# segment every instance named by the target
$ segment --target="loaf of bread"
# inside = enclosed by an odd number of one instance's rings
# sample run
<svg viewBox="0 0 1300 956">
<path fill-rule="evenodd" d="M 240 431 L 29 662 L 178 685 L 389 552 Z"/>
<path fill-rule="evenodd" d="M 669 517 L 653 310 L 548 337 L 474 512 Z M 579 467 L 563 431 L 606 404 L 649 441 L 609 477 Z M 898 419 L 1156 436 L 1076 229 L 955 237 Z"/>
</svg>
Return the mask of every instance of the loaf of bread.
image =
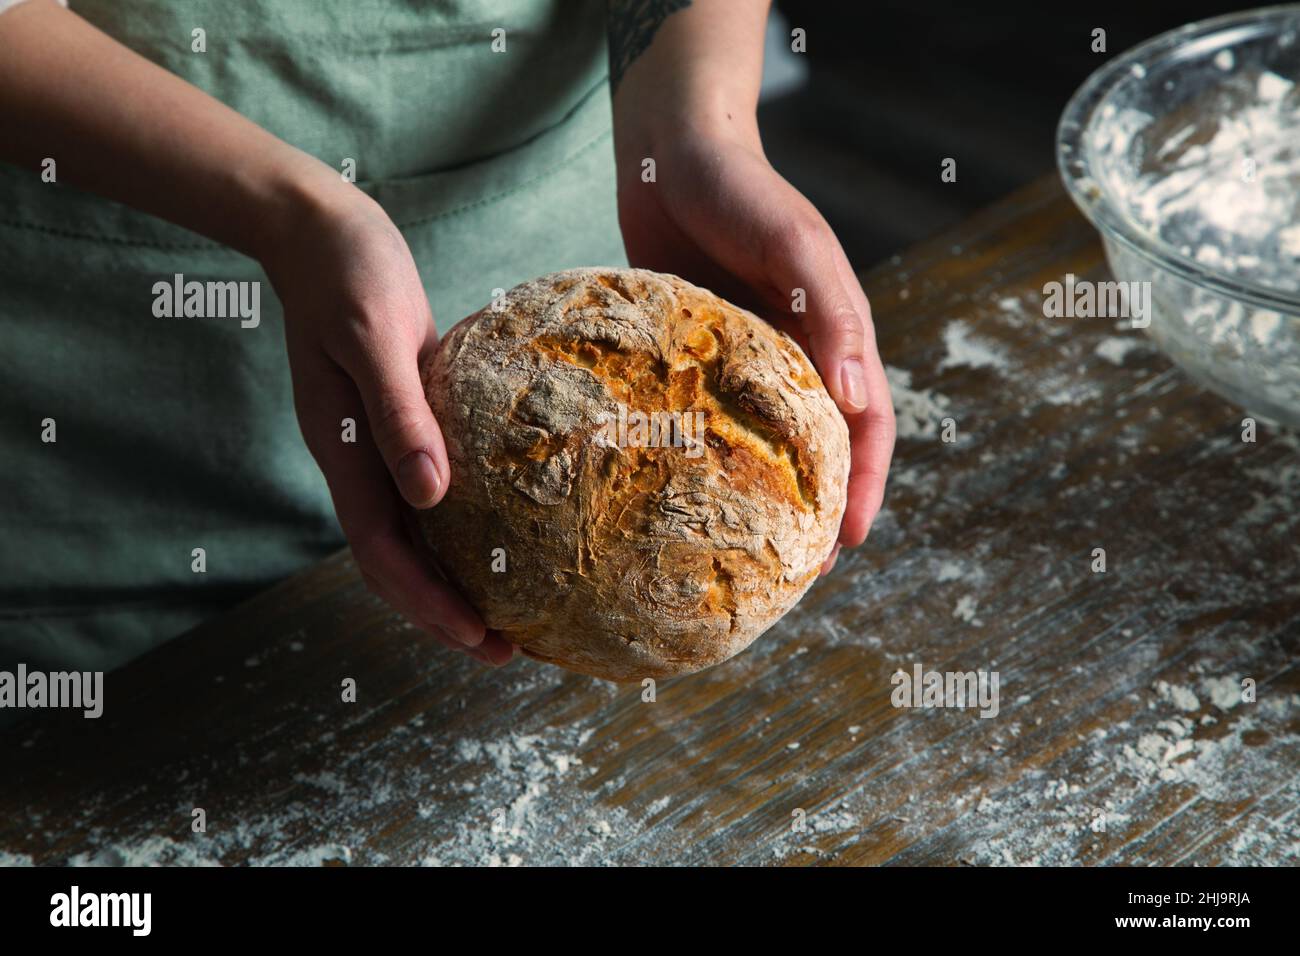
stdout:
<svg viewBox="0 0 1300 956">
<path fill-rule="evenodd" d="M 443 431 L 450 461 L 451 485 L 440 505 L 419 513 L 420 529 L 449 580 L 478 609 L 483 619 L 534 658 L 616 682 L 685 674 L 724 661 L 746 647 L 796 603 L 814 581 L 834 545 L 845 504 L 849 459 L 848 429 L 811 364 L 793 340 L 746 311 L 674 276 L 640 270 L 589 268 L 555 273 L 520 285 L 451 330 L 423 372 L 426 395 Z"/>
</svg>

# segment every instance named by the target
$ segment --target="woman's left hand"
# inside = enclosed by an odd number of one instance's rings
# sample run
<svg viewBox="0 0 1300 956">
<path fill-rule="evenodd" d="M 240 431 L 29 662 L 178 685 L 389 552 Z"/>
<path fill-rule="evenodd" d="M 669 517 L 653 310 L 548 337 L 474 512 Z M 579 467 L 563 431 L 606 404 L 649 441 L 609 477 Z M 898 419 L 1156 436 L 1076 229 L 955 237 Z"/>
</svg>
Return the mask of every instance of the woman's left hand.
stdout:
<svg viewBox="0 0 1300 956">
<path fill-rule="evenodd" d="M 812 204 L 773 169 L 764 155 L 755 128 L 723 122 L 714 123 L 678 124 L 662 137 L 621 137 L 618 146 L 618 206 L 627 255 L 633 266 L 677 274 L 756 312 L 793 336 L 809 354 L 848 425 L 852 449 L 848 499 L 837 546 L 822 571 L 830 570 L 840 547 L 861 545 L 881 505 L 895 438 L 895 423 L 889 388 L 876 346 L 869 303 L 834 233 Z"/>
</svg>

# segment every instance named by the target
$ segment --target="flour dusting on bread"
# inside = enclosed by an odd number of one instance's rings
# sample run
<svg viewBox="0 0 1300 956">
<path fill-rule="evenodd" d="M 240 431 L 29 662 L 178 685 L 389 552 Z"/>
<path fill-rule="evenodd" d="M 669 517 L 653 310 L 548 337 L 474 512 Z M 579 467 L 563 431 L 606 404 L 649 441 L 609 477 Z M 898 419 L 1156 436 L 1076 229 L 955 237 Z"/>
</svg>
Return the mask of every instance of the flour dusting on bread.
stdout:
<svg viewBox="0 0 1300 956">
<path fill-rule="evenodd" d="M 603 678 L 623 681 L 688 673 L 721 662 L 746 647 L 802 597 L 834 545 L 844 508 L 849 466 L 848 429 L 811 364 L 794 341 L 757 317 L 677 277 L 641 270 L 589 268 L 556 273 L 522 284 L 451 331 L 423 373 L 427 397 L 444 432 L 451 468 L 451 486 L 441 504 L 419 514 L 421 528 L 442 569 L 487 621 L 532 657 Z"/>
</svg>

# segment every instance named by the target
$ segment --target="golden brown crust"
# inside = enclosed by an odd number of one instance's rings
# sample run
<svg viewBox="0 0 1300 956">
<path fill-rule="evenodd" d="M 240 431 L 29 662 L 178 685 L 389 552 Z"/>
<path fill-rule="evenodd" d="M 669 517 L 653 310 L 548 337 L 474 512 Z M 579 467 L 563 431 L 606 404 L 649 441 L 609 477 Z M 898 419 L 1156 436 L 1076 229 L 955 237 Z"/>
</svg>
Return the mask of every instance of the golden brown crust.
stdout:
<svg viewBox="0 0 1300 956">
<path fill-rule="evenodd" d="M 677 277 L 645 271 L 592 268 L 555 273 L 524 284 L 451 330 L 424 372 L 426 393 L 446 440 L 453 480 L 441 504 L 420 514 L 420 527 L 445 573 L 485 618 L 531 656 L 598 677 L 622 681 L 687 673 L 721 662 L 743 649 L 799 600 L 833 547 L 843 512 L 849 465 L 848 429 L 809 362 L 794 341 L 751 314 Z M 663 412 L 687 414 L 676 447 L 641 447 L 647 435 L 628 428 L 619 434 L 620 402 L 625 422 Z M 704 424 L 702 444 L 692 444 L 692 423 Z M 665 428 L 659 444 L 673 441 Z"/>
</svg>

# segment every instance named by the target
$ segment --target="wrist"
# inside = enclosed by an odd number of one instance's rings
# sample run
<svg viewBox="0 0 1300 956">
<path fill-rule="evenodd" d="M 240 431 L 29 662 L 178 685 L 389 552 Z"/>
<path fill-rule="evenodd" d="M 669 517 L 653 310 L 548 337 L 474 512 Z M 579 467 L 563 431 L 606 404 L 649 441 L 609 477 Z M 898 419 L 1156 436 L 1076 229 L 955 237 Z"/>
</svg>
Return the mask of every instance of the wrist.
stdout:
<svg viewBox="0 0 1300 956">
<path fill-rule="evenodd" d="M 632 96 L 625 97 L 621 88 L 614 110 L 614 138 L 616 161 L 620 172 L 628 170 L 639 172 L 642 161 L 678 147 L 684 142 L 712 140 L 738 144 L 762 156 L 755 103 L 742 96 L 730 96 L 718 90 L 685 94 L 669 99 L 662 98 L 643 102 Z"/>
<path fill-rule="evenodd" d="M 684 137 L 735 142 L 754 150 L 760 150 L 756 112 L 760 87 L 767 3 L 754 1 L 743 4 L 700 2 L 670 16 L 660 15 L 659 25 L 647 33 L 645 23 L 632 30 L 623 22 L 611 22 L 611 42 L 621 64 L 627 58 L 621 51 L 641 45 L 644 49 L 619 71 L 613 101 L 616 152 L 628 159 L 643 159 L 657 149 L 670 148 Z"/>
<path fill-rule="evenodd" d="M 339 172 L 305 153 L 292 148 L 262 168 L 248 174 L 245 186 L 249 207 L 257 210 L 257 214 L 249 217 L 244 233 L 240 238 L 241 250 L 265 265 L 283 252 L 301 244 L 304 231 L 320 229 L 360 204 L 373 205 L 373 200 L 354 185 L 344 180 Z"/>
</svg>

